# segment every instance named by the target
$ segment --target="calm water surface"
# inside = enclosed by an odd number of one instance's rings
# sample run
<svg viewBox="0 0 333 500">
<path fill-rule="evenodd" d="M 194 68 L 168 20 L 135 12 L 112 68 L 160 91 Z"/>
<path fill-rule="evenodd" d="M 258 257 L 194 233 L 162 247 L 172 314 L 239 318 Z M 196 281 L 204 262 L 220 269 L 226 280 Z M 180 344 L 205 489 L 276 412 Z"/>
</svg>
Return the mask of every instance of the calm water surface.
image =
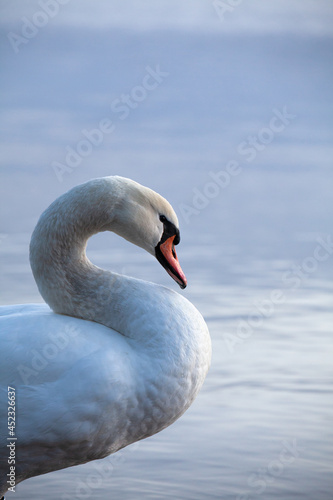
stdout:
<svg viewBox="0 0 333 500">
<path fill-rule="evenodd" d="M 19 485 L 7 500 L 111 499 L 120 500 L 174 499 L 185 500 L 333 500 L 333 343 L 332 336 L 333 248 L 318 250 L 318 238 L 333 239 L 332 112 L 332 27 L 325 31 L 332 8 L 332 1 L 304 2 L 274 2 L 274 8 L 259 2 L 239 2 L 222 23 L 209 1 L 178 2 L 184 8 L 178 16 L 175 2 L 157 2 L 156 9 L 141 8 L 141 2 L 96 2 L 87 15 L 89 2 L 67 2 L 53 19 L 15 53 L 4 35 L 3 54 L 4 79 L 0 100 L 3 108 L 0 200 L 2 217 L 0 240 L 1 280 L 0 304 L 41 302 L 28 262 L 28 242 L 39 215 L 58 196 L 75 185 L 95 177 L 117 174 L 132 178 L 160 192 L 172 203 L 179 217 L 181 233 L 178 255 L 190 286 L 182 293 L 198 307 L 208 323 L 213 345 L 212 366 L 202 390 L 192 407 L 171 427 L 104 460 L 31 479 Z M 93 237 L 87 252 L 96 265 L 178 289 L 165 272 L 150 256 L 111 234 Z M 68 147 L 77 148 L 84 130 L 92 131 L 105 117 L 112 120 L 116 128 L 59 182 L 53 169 L 54 162 L 64 162 Z M 162 81 L 122 120 L 110 105 L 143 83 L 148 67 L 165 72 Z M 10 14 L 4 32 L 20 33 L 24 15 L 30 19 L 40 8 L 40 1 L 18 2 L 3 2 Z M 238 173 L 223 187 L 210 184 L 231 160 L 238 163 Z M 287 113 L 288 119 L 272 122 L 278 113 Z M 157 29 L 155 21 L 146 23 L 154 15 L 162 29 Z M 248 146 L 255 137 L 259 147 Z M 211 199 L 201 198 L 205 191 Z M 122 8 L 127 13 L 117 17 Z"/>
</svg>

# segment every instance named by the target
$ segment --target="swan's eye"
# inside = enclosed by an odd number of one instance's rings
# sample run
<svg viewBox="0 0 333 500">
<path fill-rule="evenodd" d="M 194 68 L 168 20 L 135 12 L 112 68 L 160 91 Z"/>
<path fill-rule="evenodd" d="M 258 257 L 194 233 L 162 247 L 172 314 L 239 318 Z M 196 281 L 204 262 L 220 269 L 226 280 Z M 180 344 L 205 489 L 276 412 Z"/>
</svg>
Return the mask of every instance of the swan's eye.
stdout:
<svg viewBox="0 0 333 500">
<path fill-rule="evenodd" d="M 160 221 L 163 223 L 165 223 L 167 220 L 165 216 L 164 215 L 160 215 Z"/>
</svg>

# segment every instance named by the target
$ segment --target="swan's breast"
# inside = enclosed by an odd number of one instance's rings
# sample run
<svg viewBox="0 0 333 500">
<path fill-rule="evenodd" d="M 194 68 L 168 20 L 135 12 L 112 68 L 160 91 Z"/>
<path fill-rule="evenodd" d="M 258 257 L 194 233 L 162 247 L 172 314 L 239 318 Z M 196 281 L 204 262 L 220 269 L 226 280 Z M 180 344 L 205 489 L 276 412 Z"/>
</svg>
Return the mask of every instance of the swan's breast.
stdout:
<svg viewBox="0 0 333 500">
<path fill-rule="evenodd" d="M 10 371 L 0 372 L 0 378 L 16 387 L 20 411 L 20 422 L 18 434 L 22 464 L 28 463 L 30 472 L 35 466 L 38 473 L 54 470 L 56 462 L 64 467 L 103 457 L 137 440 L 151 435 L 170 425 L 189 407 L 204 381 L 210 362 L 210 343 L 207 327 L 199 312 L 185 299 L 178 294 L 166 292 L 160 297 L 145 303 L 140 312 L 132 309 L 126 318 L 129 338 L 101 324 L 52 313 L 46 305 L 14 306 L 4 311 L 0 319 L 7 355 L 11 357 Z M 36 451 L 36 464 L 30 452 L 31 445 Z"/>
</svg>

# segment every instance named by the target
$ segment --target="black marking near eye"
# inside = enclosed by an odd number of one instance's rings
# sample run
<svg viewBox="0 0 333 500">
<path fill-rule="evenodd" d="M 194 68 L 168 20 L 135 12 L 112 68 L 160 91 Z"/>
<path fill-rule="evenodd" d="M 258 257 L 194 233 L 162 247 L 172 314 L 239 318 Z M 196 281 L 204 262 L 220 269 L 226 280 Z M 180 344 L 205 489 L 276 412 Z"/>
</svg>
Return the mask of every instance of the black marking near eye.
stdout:
<svg viewBox="0 0 333 500">
<path fill-rule="evenodd" d="M 173 244 L 175 245 L 179 244 L 180 240 L 180 238 L 179 229 L 163 215 L 160 215 L 160 221 L 163 222 L 164 230 L 161 238 L 160 243 L 164 243 L 167 239 L 173 236 L 175 236 Z"/>
</svg>

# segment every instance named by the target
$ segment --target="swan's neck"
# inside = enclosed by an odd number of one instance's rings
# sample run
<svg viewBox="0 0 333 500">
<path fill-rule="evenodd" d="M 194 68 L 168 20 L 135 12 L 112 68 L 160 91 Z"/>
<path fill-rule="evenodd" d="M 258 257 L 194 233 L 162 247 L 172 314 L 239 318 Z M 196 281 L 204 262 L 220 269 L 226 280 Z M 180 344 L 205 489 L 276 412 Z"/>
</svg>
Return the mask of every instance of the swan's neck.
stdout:
<svg viewBox="0 0 333 500">
<path fill-rule="evenodd" d="M 87 184 L 82 185 L 59 198 L 43 213 L 32 236 L 30 247 L 30 260 L 33 273 L 40 292 L 43 298 L 55 312 L 98 322 L 119 331 L 117 320 L 119 313 L 115 315 L 115 308 L 119 308 L 119 293 L 124 293 L 124 279 L 118 275 L 101 269 L 93 265 L 86 256 L 86 250 L 87 240 L 96 233 L 107 230 L 112 230 L 112 225 L 117 226 L 117 206 L 119 195 L 117 188 L 110 192 L 110 186 L 103 190 L 103 183 L 96 180 L 95 185 Z M 114 213 L 114 217 L 110 219 L 110 213 Z"/>
</svg>

